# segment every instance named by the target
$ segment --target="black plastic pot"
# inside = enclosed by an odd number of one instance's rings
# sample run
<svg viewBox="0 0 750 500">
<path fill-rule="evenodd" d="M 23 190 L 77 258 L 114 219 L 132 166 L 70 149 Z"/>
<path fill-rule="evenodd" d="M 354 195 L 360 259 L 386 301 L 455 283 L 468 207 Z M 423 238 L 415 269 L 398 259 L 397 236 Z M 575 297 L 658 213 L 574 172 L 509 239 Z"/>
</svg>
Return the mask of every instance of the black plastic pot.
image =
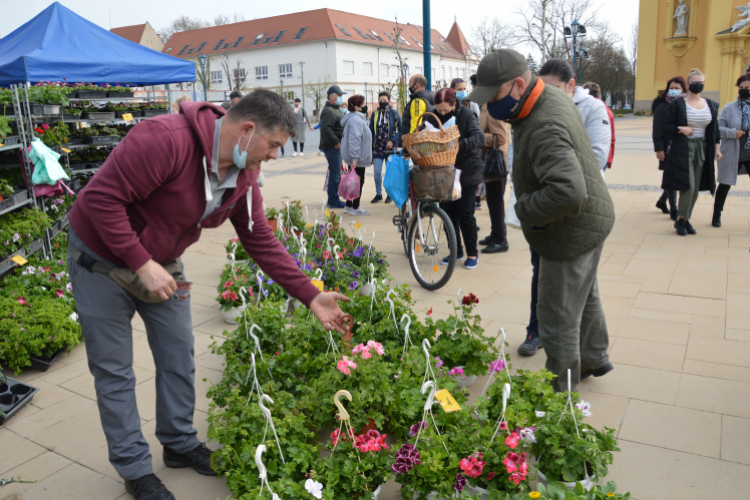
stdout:
<svg viewBox="0 0 750 500">
<path fill-rule="evenodd" d="M 41 115 L 45 114 L 45 108 L 42 104 L 34 102 L 29 102 L 29 108 L 32 115 Z M 59 105 L 58 107 L 58 113 L 59 111 Z"/>
<path fill-rule="evenodd" d="M 81 115 L 79 114 L 63 113 L 63 120 L 66 121 L 80 120 L 81 119 Z"/>
<path fill-rule="evenodd" d="M 57 104 L 49 104 L 45 105 L 42 105 L 43 110 L 42 114 L 47 115 L 55 115 L 60 114 L 60 111 L 61 105 Z"/>
<path fill-rule="evenodd" d="M 20 138 L 19 134 L 14 136 L 7 136 L 3 139 L 0 139 L 0 142 L 4 143 L 6 145 L 12 145 L 20 143 Z"/>
<path fill-rule="evenodd" d="M 89 163 L 85 162 L 81 162 L 83 163 L 71 163 L 70 165 L 70 169 L 73 170 L 82 170 L 88 168 Z"/>
<path fill-rule="evenodd" d="M 125 92 L 116 92 L 118 91 L 112 92 L 108 91 L 107 93 L 107 97 L 110 98 L 116 98 L 120 97 L 124 98 L 129 97 L 134 97 L 134 93 L 133 91 Z"/>
<path fill-rule="evenodd" d="M 118 136 L 93 136 L 85 138 L 87 144 L 95 144 L 93 145 L 102 144 L 116 144 L 120 140 Z"/>
<path fill-rule="evenodd" d="M 30 355 L 31 367 L 37 370 L 45 372 L 53 365 L 58 358 L 67 348 L 63 347 L 56 352 L 50 356 L 40 356 Z M 57 225 L 62 224 L 63 221 L 58 221 L 54 224 Z"/>
<path fill-rule="evenodd" d="M 34 396 L 40 389 L 19 382 L 9 378 L 4 382 L 0 382 L 0 408 L 5 414 L 0 416 L 0 425 L 4 424 L 19 411 L 30 403 Z"/>
<path fill-rule="evenodd" d="M 130 110 L 126 111 L 116 111 L 115 113 L 115 117 L 118 118 L 122 118 L 122 115 L 130 113 L 133 117 L 141 117 L 142 115 L 142 110 Z"/>
<path fill-rule="evenodd" d="M 78 91 L 76 96 L 80 99 L 102 99 L 107 97 L 107 91 L 104 90 L 100 91 L 92 91 Z"/>
<path fill-rule="evenodd" d="M 85 138 L 75 137 L 77 138 L 70 138 L 68 144 L 69 145 L 78 145 L 85 144 Z"/>
<path fill-rule="evenodd" d="M 108 119 L 115 119 L 115 112 L 83 112 L 82 116 L 85 119 L 92 119 L 90 120 L 99 119 L 103 120 Z"/>
<path fill-rule="evenodd" d="M 169 109 L 143 109 L 142 112 L 142 116 L 145 117 L 153 117 L 161 115 L 168 114 Z"/>
</svg>

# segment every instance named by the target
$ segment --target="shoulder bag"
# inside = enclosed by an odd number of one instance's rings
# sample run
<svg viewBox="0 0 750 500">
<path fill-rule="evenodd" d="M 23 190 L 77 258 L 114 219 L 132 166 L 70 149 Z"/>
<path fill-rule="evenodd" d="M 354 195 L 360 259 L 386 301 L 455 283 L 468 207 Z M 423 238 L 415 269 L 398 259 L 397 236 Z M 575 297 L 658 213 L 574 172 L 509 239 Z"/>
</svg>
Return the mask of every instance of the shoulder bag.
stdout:
<svg viewBox="0 0 750 500">
<path fill-rule="evenodd" d="M 499 149 L 497 142 L 497 136 L 493 133 L 493 147 L 485 152 L 483 155 L 483 177 L 485 182 L 490 182 L 502 180 L 506 178 L 508 174 L 508 171 L 505 157 L 501 149 Z"/>
</svg>

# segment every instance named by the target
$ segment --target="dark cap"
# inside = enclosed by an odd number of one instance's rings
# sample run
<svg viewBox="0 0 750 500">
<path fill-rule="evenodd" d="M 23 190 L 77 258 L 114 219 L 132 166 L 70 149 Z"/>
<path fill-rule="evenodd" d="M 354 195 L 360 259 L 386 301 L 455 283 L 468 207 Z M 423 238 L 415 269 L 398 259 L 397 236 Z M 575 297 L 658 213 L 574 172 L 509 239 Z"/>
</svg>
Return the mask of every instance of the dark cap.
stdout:
<svg viewBox="0 0 750 500">
<path fill-rule="evenodd" d="M 230 93 L 229 96 L 230 99 L 238 98 L 242 98 L 242 95 L 239 91 L 235 90 Z"/>
<path fill-rule="evenodd" d="M 523 75 L 528 71 L 528 67 L 525 57 L 520 53 L 511 49 L 498 49 L 483 57 L 477 69 L 477 85 L 468 97 L 469 100 L 481 105 L 492 99 L 502 85 L 507 82 Z"/>
<path fill-rule="evenodd" d="M 327 95 L 336 94 L 341 96 L 342 95 L 347 94 L 337 85 L 333 85 L 328 88 Z"/>
</svg>

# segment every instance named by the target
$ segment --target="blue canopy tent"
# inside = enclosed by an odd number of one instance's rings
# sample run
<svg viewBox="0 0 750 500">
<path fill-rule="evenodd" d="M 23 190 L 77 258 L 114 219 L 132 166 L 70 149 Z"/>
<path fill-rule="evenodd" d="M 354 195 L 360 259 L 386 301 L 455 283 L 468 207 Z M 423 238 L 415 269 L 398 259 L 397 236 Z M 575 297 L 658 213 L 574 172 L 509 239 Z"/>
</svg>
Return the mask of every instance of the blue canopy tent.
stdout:
<svg viewBox="0 0 750 500">
<path fill-rule="evenodd" d="M 167 55 L 129 41 L 90 22 L 68 9 L 57 1 L 0 41 L 0 86 L 5 87 L 14 84 L 47 82 L 86 83 L 105 83 L 135 86 L 141 86 L 196 81 L 195 64 Z"/>
</svg>

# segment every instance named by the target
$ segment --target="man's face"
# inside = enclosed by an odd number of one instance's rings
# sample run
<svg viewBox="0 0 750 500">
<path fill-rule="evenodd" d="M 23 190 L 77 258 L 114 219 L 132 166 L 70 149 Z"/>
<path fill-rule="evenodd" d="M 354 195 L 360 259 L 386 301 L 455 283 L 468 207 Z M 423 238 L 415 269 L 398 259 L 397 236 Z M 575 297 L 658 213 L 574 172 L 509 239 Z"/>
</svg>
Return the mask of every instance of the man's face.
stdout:
<svg viewBox="0 0 750 500">
<path fill-rule="evenodd" d="M 523 95 L 526 89 L 526 84 L 522 78 L 518 77 L 513 80 L 504 83 L 500 88 L 493 98 L 488 101 L 491 102 L 495 102 L 505 98 L 510 94 L 514 99 L 519 100 Z"/>
<path fill-rule="evenodd" d="M 387 97 L 383 96 L 379 98 L 379 103 L 389 104 L 389 99 Z"/>
<path fill-rule="evenodd" d="M 257 128 L 253 122 L 245 122 L 242 126 L 241 130 L 242 137 L 240 141 L 240 151 L 243 151 L 249 137 L 252 133 L 252 138 L 247 149 L 247 155 L 246 168 L 250 171 L 256 171 L 260 166 L 261 162 L 277 159 L 280 147 L 286 143 L 290 136 L 287 132 L 278 127 L 268 131 L 263 131 Z"/>
<path fill-rule="evenodd" d="M 234 105 L 238 100 L 239 102 L 239 98 L 235 97 L 231 99 L 231 104 Z"/>
<path fill-rule="evenodd" d="M 415 79 L 413 76 L 409 81 L 409 90 L 413 93 L 424 89 L 424 87 L 418 83 L 415 83 Z"/>
<path fill-rule="evenodd" d="M 328 96 L 328 101 L 332 104 L 336 104 L 338 96 L 337 94 L 333 93 Z"/>
</svg>

